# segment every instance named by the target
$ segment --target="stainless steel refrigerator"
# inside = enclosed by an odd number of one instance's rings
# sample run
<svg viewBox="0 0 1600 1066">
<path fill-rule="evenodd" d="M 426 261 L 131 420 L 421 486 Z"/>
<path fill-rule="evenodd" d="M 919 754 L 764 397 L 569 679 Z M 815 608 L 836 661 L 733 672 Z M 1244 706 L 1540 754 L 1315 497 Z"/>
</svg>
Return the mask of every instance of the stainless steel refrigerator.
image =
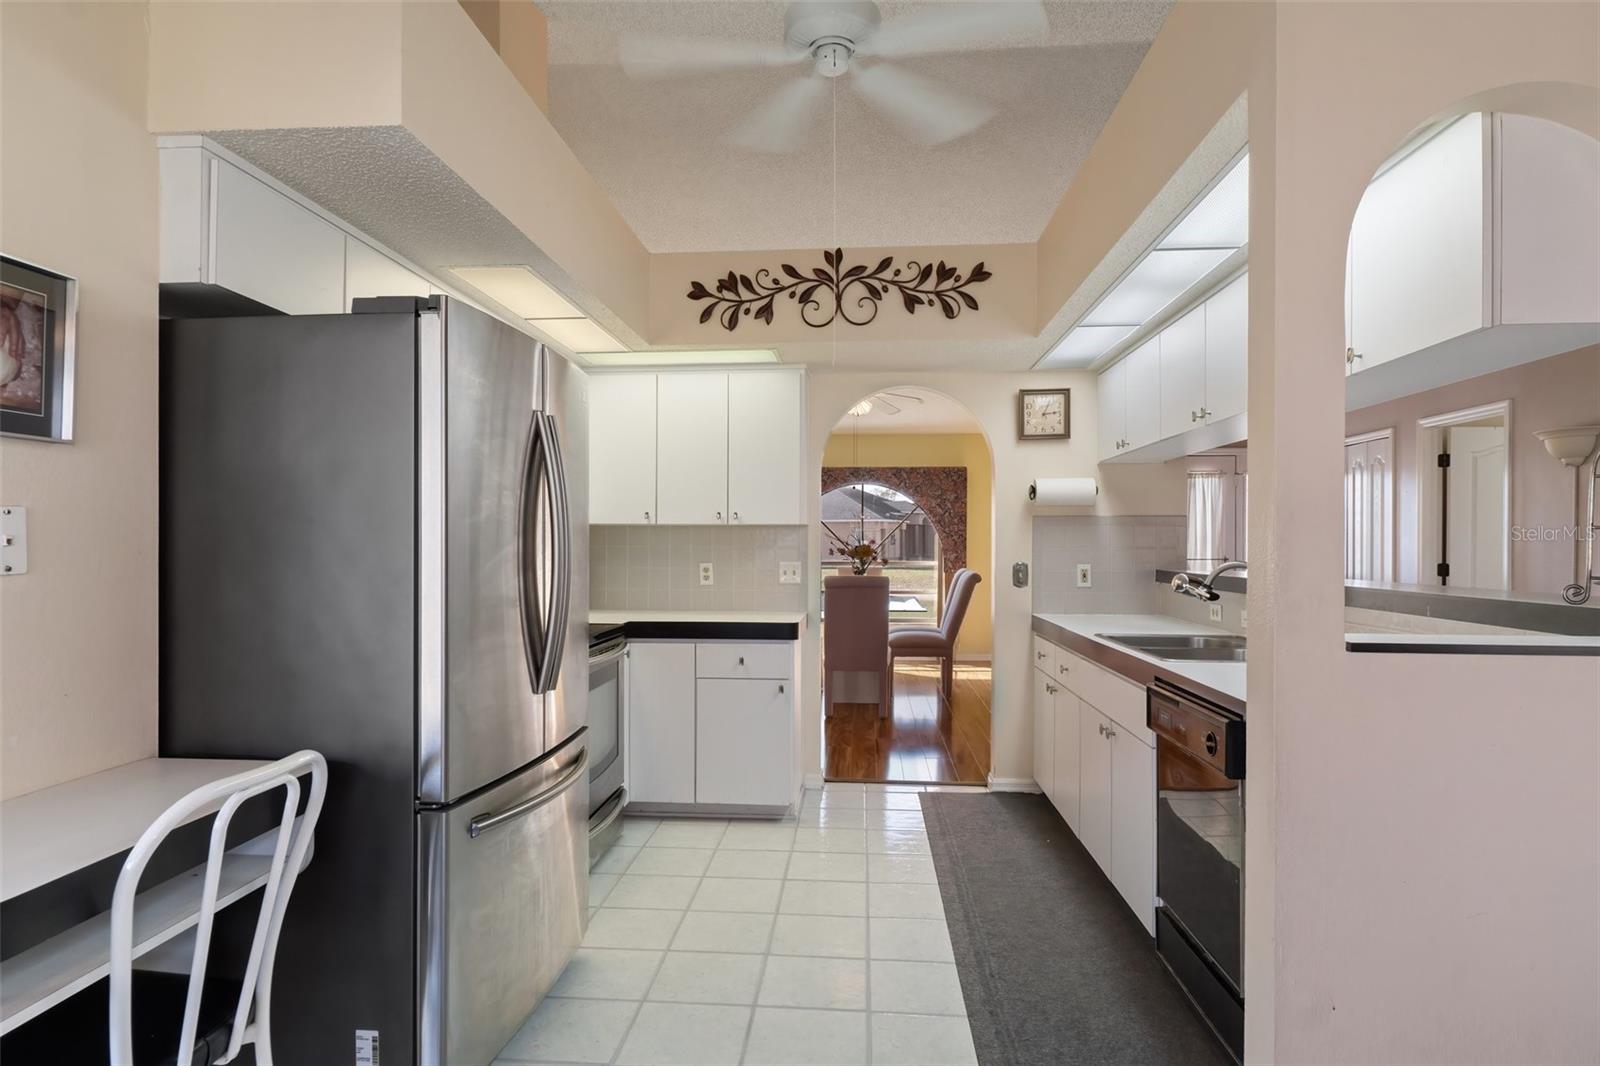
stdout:
<svg viewBox="0 0 1600 1066">
<path fill-rule="evenodd" d="M 487 1064 L 555 981 L 582 937 L 587 900 L 587 395 L 584 374 L 527 336 L 467 306 L 437 297 L 358 301 L 352 315 L 194 319 L 163 322 L 161 354 L 161 755 L 273 757 L 307 746 L 327 756 L 331 780 L 310 866 L 297 883 L 278 953 L 273 992 L 273 1037 L 279 1062 Z"/>
</svg>

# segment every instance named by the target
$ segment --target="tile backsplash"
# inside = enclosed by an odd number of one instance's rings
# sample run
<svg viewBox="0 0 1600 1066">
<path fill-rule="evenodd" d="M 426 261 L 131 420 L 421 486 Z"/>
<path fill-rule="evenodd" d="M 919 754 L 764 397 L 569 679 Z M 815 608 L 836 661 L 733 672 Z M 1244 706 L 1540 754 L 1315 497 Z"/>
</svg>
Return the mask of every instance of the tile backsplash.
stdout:
<svg viewBox="0 0 1600 1066">
<path fill-rule="evenodd" d="M 808 528 L 803 526 L 613 526 L 591 525 L 590 552 L 590 596 L 593 609 L 702 610 L 806 610 L 808 603 L 805 584 L 781 584 L 778 579 L 780 562 L 805 562 Z M 700 585 L 700 563 L 712 563 L 713 584 Z"/>
<path fill-rule="evenodd" d="M 1156 568 L 1181 566 L 1185 550 L 1186 520 L 1184 515 L 1164 516 L 1039 516 L 1033 517 L 1032 602 L 1035 613 L 1164 613 L 1166 604 L 1158 597 L 1174 595 L 1153 582 Z M 1092 585 L 1088 589 L 1076 586 L 1076 569 L 1079 563 L 1090 563 Z"/>
</svg>

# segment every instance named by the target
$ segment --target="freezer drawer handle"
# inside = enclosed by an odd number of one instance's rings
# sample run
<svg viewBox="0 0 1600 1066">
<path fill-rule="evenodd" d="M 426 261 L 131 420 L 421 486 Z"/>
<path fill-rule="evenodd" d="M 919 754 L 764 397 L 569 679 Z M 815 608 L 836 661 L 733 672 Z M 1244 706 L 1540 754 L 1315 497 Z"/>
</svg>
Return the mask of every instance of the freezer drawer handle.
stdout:
<svg viewBox="0 0 1600 1066">
<path fill-rule="evenodd" d="M 476 817 L 468 824 L 468 836 L 474 838 L 489 830 L 533 812 L 555 800 L 580 778 L 588 763 L 589 753 L 585 746 L 574 764 L 565 771 L 558 780 L 547 789 L 513 806 L 497 812 Z"/>
</svg>

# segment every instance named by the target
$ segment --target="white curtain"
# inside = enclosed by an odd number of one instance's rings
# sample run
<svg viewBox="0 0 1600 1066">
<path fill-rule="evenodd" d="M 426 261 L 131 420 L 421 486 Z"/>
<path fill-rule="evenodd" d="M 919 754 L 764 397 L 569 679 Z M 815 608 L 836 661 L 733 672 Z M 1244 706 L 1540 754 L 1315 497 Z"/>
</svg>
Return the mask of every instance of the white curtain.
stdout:
<svg viewBox="0 0 1600 1066">
<path fill-rule="evenodd" d="M 1224 474 L 1213 471 L 1193 471 L 1188 474 L 1187 489 L 1187 565 L 1193 569 L 1210 569 L 1224 560 L 1224 512 L 1222 503 Z"/>
</svg>

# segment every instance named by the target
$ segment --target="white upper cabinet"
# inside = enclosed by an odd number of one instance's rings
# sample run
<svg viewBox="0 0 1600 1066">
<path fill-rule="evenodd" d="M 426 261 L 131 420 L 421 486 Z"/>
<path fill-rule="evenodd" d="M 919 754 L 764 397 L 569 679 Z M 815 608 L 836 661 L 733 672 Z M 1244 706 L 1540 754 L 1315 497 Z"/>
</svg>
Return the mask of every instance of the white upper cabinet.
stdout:
<svg viewBox="0 0 1600 1066">
<path fill-rule="evenodd" d="M 688 372 L 658 375 L 657 496 L 661 522 L 669 524 L 715 524 L 725 522 L 728 510 L 728 375 L 724 372 Z"/>
<path fill-rule="evenodd" d="M 1176 320 L 1159 334 L 1161 387 L 1160 392 L 1160 437 L 1169 438 L 1187 432 L 1202 421 L 1201 413 L 1205 405 L 1206 309 L 1202 304 Z"/>
<path fill-rule="evenodd" d="M 1363 370 L 1487 325 L 1485 254 L 1487 118 L 1481 114 L 1465 116 L 1418 147 L 1370 183 L 1353 218 L 1350 240 L 1351 334 L 1347 345 L 1355 352 L 1354 368 Z"/>
<path fill-rule="evenodd" d="M 350 301 L 360 298 L 388 296 L 428 296 L 431 288 L 427 280 L 356 238 L 346 235 L 345 240 L 345 310 L 349 310 Z"/>
<path fill-rule="evenodd" d="M 1246 413 L 1247 404 L 1248 348 L 1248 275 L 1242 275 L 1206 301 L 1205 376 L 1205 420 L 1208 424 Z"/>
<path fill-rule="evenodd" d="M 590 469 L 589 514 L 593 524 L 646 524 L 656 521 L 657 376 L 652 373 L 618 373 L 590 375 Z"/>
<path fill-rule="evenodd" d="M 1369 184 L 1352 221 L 1346 279 L 1347 408 L 1362 407 L 1600 342 L 1600 142 L 1562 125 L 1524 116 L 1477 113 L 1456 120 L 1402 153 Z"/>
<path fill-rule="evenodd" d="M 1119 361 L 1100 373 L 1097 380 L 1098 430 L 1098 455 L 1103 460 L 1113 456 L 1125 447 L 1125 434 L 1127 423 L 1126 361 Z"/>
<path fill-rule="evenodd" d="M 1138 448 L 1153 442 L 1161 436 L 1159 423 L 1162 393 L 1159 338 L 1152 338 L 1126 357 L 1125 396 L 1126 412 L 1124 438 L 1126 442 L 1125 448 Z"/>
<path fill-rule="evenodd" d="M 216 170 L 211 203 L 213 270 L 211 280 L 214 284 L 288 314 L 323 314 L 343 311 L 345 234 L 308 210 L 225 161 L 214 160 Z"/>
<path fill-rule="evenodd" d="M 728 468 L 727 499 L 728 522 L 737 524 L 792 525 L 803 524 L 801 484 L 803 479 L 803 376 L 792 372 L 742 372 L 727 374 Z"/>
</svg>

